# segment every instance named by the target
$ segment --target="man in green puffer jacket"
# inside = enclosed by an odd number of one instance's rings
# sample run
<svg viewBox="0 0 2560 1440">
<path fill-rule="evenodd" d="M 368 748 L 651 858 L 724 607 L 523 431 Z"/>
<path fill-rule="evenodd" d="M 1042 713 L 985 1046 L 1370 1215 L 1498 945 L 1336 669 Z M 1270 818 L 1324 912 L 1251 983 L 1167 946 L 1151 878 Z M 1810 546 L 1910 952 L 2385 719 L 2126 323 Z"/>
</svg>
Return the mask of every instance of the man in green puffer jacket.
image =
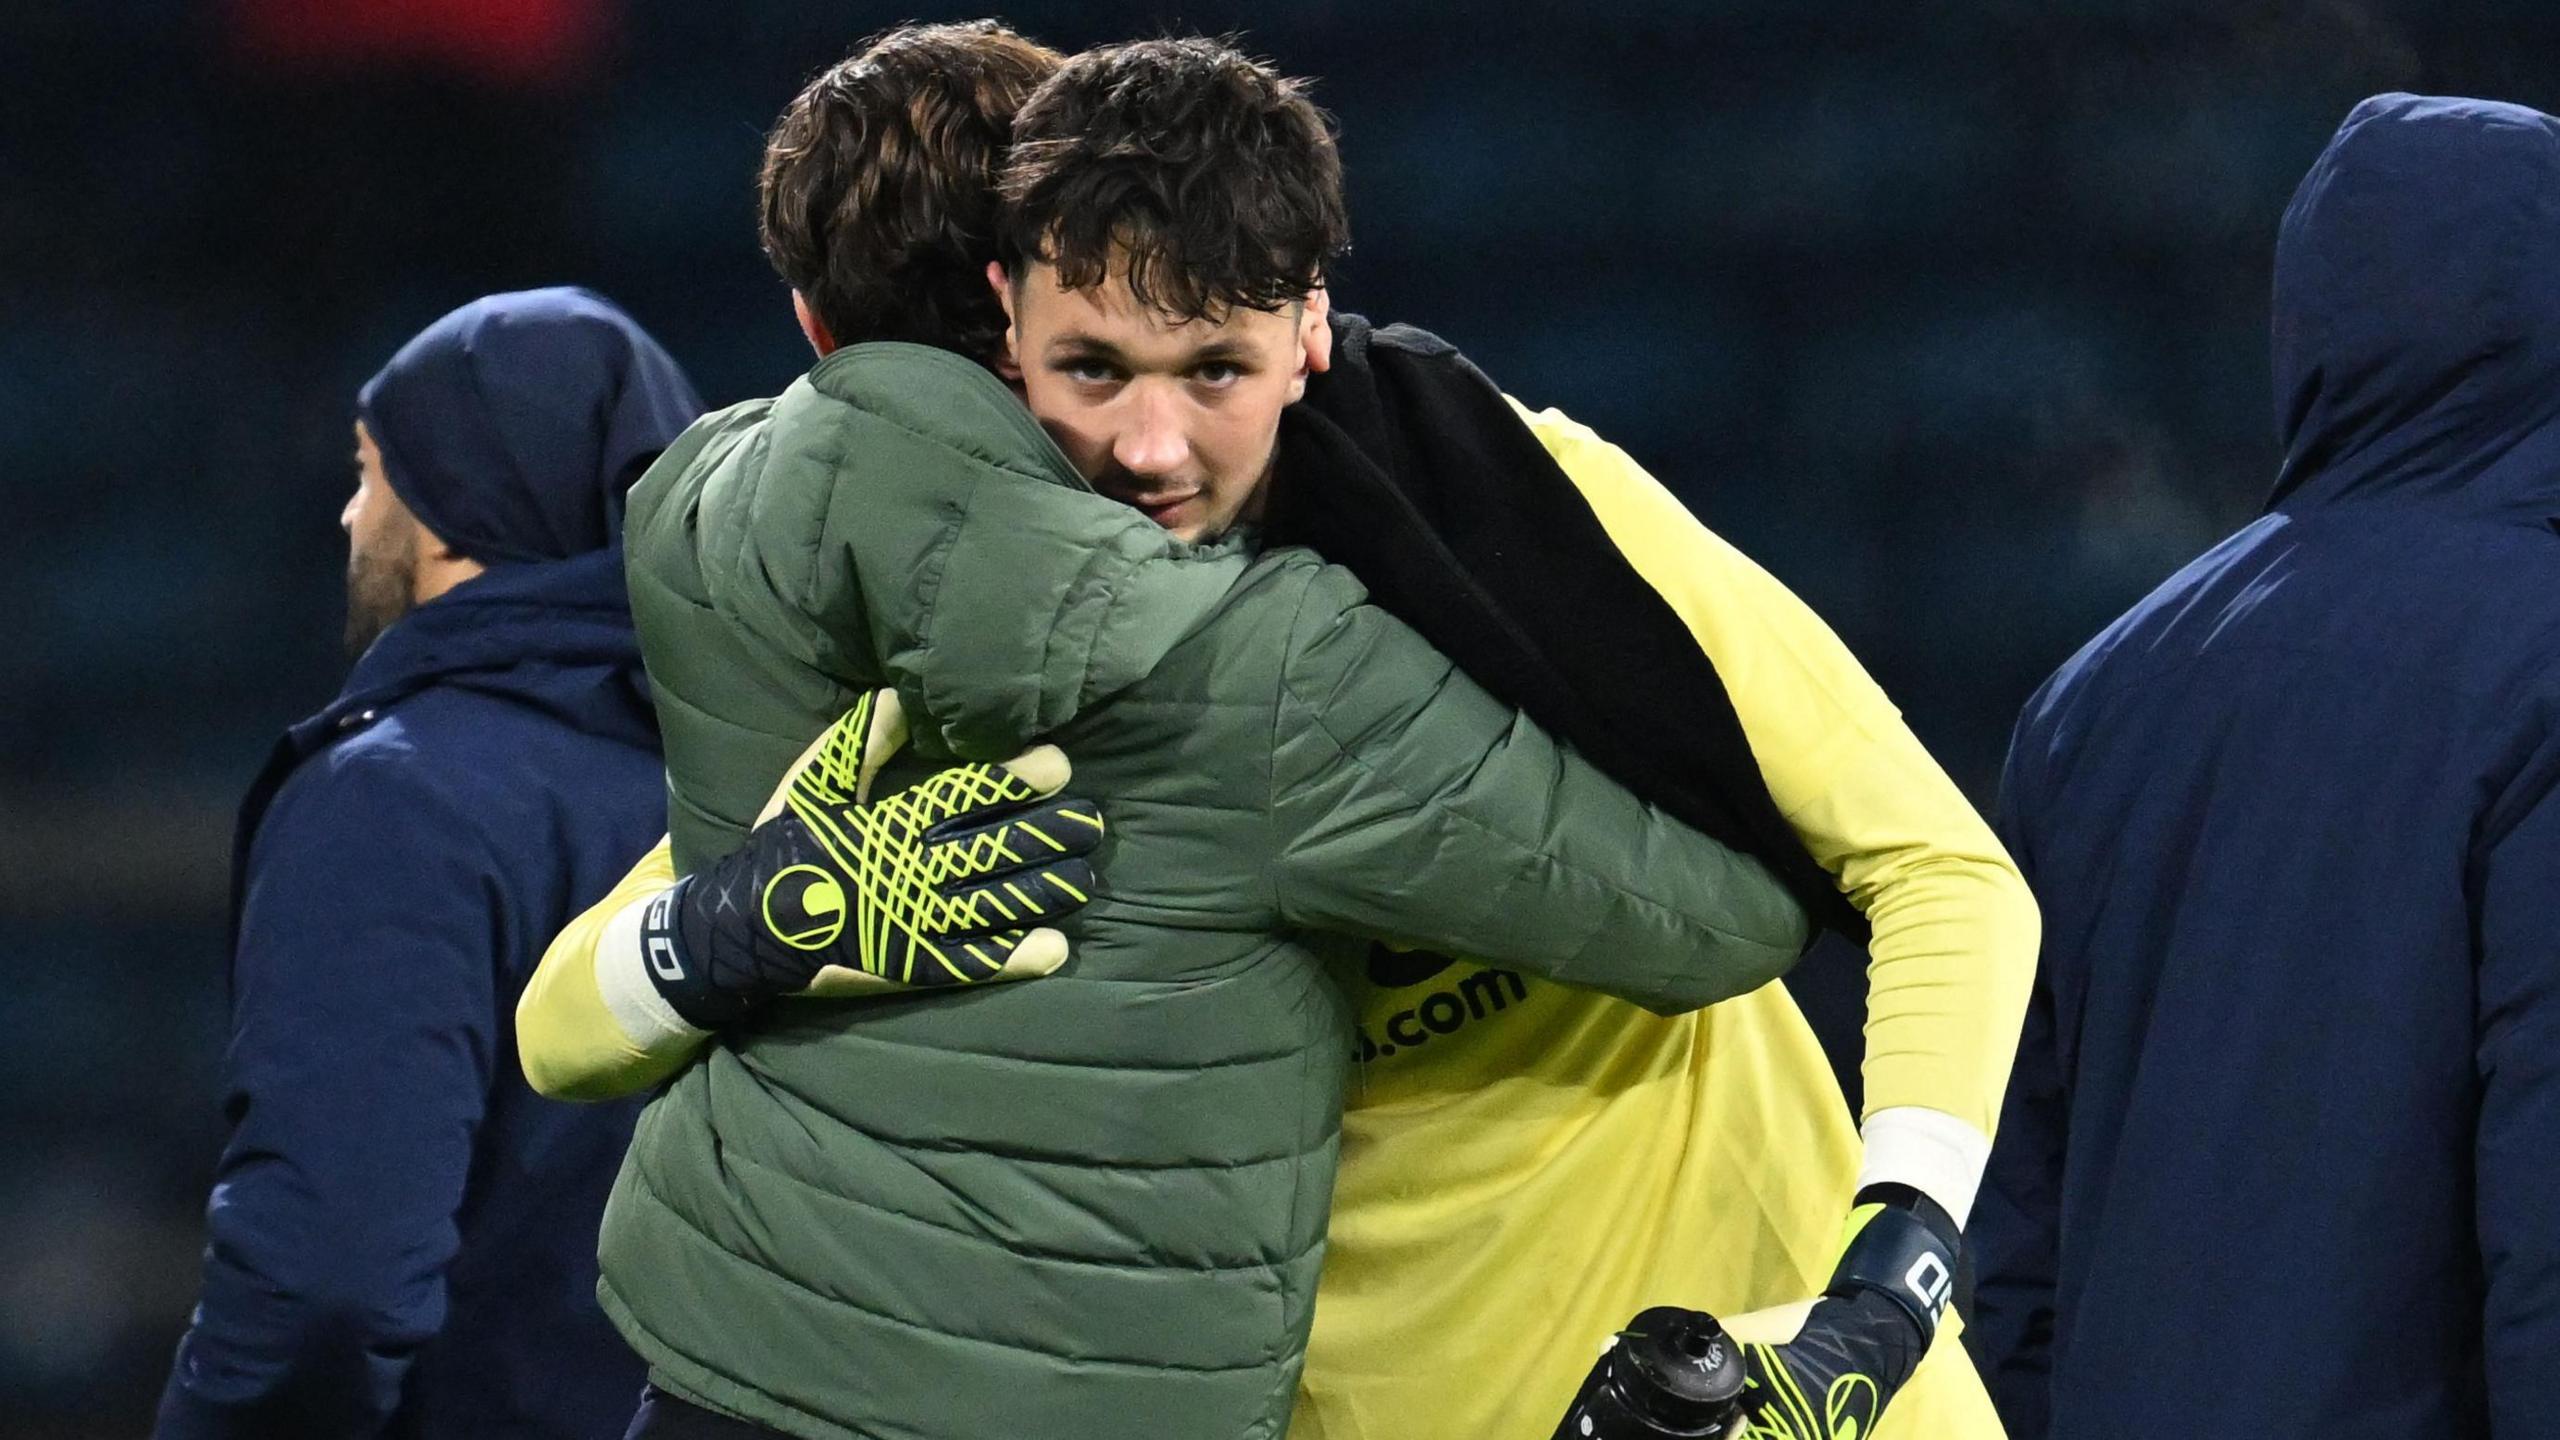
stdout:
<svg viewBox="0 0 2560 1440">
<path fill-rule="evenodd" d="M 944 757 L 997 758 L 1044 737 L 1068 747 L 1112 827 L 1100 861 L 1115 887 L 1080 918 L 1075 961 L 1048 981 L 924 1002 L 785 1002 L 712 1048 L 646 1114 L 605 1221 L 604 1302 L 669 1393 L 770 1429 L 817 1438 L 1275 1436 L 1285 1423 L 1321 1250 L 1352 1020 L 1328 969 L 1358 962 L 1369 936 L 1480 955 L 1669 1009 L 1711 1003 L 1774 977 L 1803 944 L 1805 916 L 1765 869 L 1653 813 L 1492 699 L 1307 553 L 1251 554 L 1248 516 L 1282 406 L 1324 358 L 1321 300 L 1256 309 L 1279 285 L 1312 292 L 1339 220 L 1316 213 L 1309 243 L 1207 284 L 1228 298 L 1224 318 L 1156 325 L 1190 392 L 1230 421 L 1205 428 L 1199 486 L 1162 502 L 1199 520 L 1163 527 L 1099 495 L 999 380 L 951 352 L 890 343 L 834 349 L 822 315 L 809 326 L 826 360 L 777 400 L 740 406 L 697 425 L 634 492 L 628 533 L 633 600 L 667 736 L 677 866 L 690 871 L 736 847 L 774 780 L 815 733 L 875 685 L 900 691 L 923 752 L 886 783 Z M 1039 362 L 1151 370 L 1165 355 L 1088 350 Z M 1122 271 L 1085 295 L 1103 310 L 1142 306 Z"/>
<path fill-rule="evenodd" d="M 790 754 L 870 686 L 897 685 L 928 749 L 986 758 L 1054 736 L 1111 823 L 1101 863 L 1128 901 L 1099 898 L 1080 920 L 1075 961 L 1049 980 L 926 1002 L 787 1002 L 686 1072 L 644 1116 L 602 1230 L 603 1299 L 664 1389 L 793 1435 L 877 1437 L 1274 1436 L 1285 1423 L 1319 1264 L 1353 1021 L 1326 969 L 1366 954 L 1355 934 L 1465 950 L 1667 1009 L 1709 1004 L 1774 978 L 1805 941 L 1803 914 L 1763 868 L 1649 810 L 1485 695 L 1309 553 L 1191 549 L 1091 492 L 999 381 L 951 353 L 890 343 L 839 350 L 779 399 L 727 411 L 692 431 L 632 497 L 633 600 L 668 737 L 680 869 L 730 848 Z"/>
</svg>

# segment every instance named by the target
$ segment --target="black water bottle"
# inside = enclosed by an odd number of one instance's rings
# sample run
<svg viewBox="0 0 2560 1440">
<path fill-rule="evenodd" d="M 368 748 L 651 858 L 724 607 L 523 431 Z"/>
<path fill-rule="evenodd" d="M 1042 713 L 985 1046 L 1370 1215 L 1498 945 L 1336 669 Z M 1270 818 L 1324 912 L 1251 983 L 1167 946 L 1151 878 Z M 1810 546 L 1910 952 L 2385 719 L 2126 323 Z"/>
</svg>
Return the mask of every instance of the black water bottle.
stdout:
<svg viewBox="0 0 2560 1440">
<path fill-rule="evenodd" d="M 1658 1307 L 1642 1312 L 1616 1338 L 1594 1366 L 1554 1434 L 1554 1440 L 1715 1440 L 1733 1433 L 1740 1418 L 1745 1368 L 1740 1348 L 1711 1315 L 1677 1307 Z"/>
</svg>

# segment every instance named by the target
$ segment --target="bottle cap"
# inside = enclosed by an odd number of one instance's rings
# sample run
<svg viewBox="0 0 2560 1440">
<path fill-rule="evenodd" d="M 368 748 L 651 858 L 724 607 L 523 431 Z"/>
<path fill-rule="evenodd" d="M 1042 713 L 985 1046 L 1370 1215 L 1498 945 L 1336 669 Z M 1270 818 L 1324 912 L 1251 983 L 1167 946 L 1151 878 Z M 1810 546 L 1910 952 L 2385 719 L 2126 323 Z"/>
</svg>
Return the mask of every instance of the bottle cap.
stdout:
<svg viewBox="0 0 2560 1440">
<path fill-rule="evenodd" d="M 1639 1314 L 1620 1335 L 1616 1370 L 1617 1388 L 1629 1407 L 1675 1436 L 1716 1436 L 1733 1417 L 1746 1375 L 1741 1349 L 1711 1315 L 1676 1307 L 1657 1307 Z"/>
</svg>

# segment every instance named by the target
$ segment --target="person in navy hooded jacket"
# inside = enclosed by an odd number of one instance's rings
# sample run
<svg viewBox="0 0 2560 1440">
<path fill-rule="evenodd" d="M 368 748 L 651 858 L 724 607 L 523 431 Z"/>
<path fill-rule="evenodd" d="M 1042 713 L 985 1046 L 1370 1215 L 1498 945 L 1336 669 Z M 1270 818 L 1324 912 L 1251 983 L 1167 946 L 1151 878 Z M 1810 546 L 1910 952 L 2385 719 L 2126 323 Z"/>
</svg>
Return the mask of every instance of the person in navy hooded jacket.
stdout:
<svg viewBox="0 0 2560 1440">
<path fill-rule="evenodd" d="M 2284 213 L 2275 263 L 2273 356 L 2284 462 L 2266 514 L 2173 577 L 2071 659 L 2027 705 L 2008 760 L 2000 824 L 2045 908 L 2042 972 L 1974 1228 L 1980 1279 L 1972 1337 L 2017 1440 L 2204 1435 L 2439 1440 L 2560 1436 L 2560 830 L 2560 120 L 2510 104 L 2386 94 L 2355 107 Z"/>
<path fill-rule="evenodd" d="M 403 348 L 357 397 L 360 485 L 340 518 L 350 537 L 348 641 L 360 653 L 341 696 L 287 733 L 244 803 L 235 850 L 231 1023 L 224 1110 L 231 1128 L 210 1200 L 201 1297 L 159 1406 L 159 1436 L 607 1437 L 619 1434 L 644 1375 L 595 1302 L 595 1231 L 638 1107 L 555 1104 L 531 1093 L 514 1058 L 511 1007 L 549 938 L 650 848 L 665 826 L 661 756 L 623 586 L 619 537 L 625 489 L 703 408 L 677 364 L 630 317 L 592 292 L 552 289 L 487 297 L 443 317 Z"/>
</svg>

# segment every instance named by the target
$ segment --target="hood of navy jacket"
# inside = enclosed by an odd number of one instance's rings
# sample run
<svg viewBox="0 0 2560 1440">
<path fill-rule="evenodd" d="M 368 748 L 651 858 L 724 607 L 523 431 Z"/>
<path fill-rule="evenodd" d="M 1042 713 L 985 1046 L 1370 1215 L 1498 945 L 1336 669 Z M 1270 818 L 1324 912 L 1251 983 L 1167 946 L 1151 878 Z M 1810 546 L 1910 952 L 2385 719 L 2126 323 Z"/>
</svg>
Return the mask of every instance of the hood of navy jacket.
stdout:
<svg viewBox="0 0 2560 1440">
<path fill-rule="evenodd" d="M 2385 94 L 2357 105 L 2309 172 L 2284 214 L 2277 244 L 2272 349 L 2279 432 L 2286 455 L 2269 507 L 2287 510 L 2379 499 L 2537 523 L 2560 514 L 2560 123 L 2525 107 L 2472 99 Z"/>
<path fill-rule="evenodd" d="M 409 509 L 455 552 L 492 565 L 562 559 L 618 544 L 625 493 L 647 466 L 705 408 L 681 368 L 636 321 L 603 297 L 584 289 L 557 287 L 484 297 L 441 317 L 403 347 L 359 392 L 358 413 L 382 454 L 387 480 Z"/>
</svg>

